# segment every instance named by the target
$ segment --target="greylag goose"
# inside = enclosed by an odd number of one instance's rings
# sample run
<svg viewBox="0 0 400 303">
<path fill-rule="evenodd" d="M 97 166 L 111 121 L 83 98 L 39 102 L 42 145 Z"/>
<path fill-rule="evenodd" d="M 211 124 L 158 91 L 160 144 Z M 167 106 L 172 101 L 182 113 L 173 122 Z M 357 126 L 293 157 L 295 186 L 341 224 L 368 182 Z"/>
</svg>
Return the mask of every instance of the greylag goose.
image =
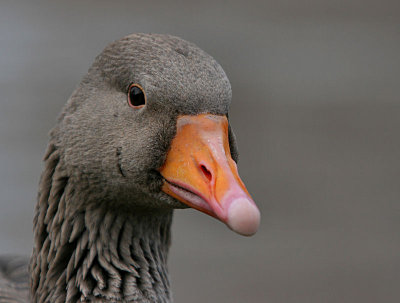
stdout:
<svg viewBox="0 0 400 303">
<path fill-rule="evenodd" d="M 29 278 L 24 262 L 17 258 L 0 259 L 0 302 L 172 302 L 168 274 L 166 266 L 173 209 L 191 207 L 214 217 L 239 234 L 250 236 L 257 231 L 260 219 L 259 211 L 238 175 L 236 163 L 238 154 L 234 135 L 228 121 L 228 110 L 231 100 L 231 89 L 229 81 L 220 65 L 210 56 L 193 44 L 173 36 L 153 34 L 133 34 L 108 45 L 95 61 L 64 107 L 56 125 L 50 133 L 50 139 L 44 159 L 45 167 L 41 177 L 34 221 L 34 246 L 29 268 Z"/>
</svg>

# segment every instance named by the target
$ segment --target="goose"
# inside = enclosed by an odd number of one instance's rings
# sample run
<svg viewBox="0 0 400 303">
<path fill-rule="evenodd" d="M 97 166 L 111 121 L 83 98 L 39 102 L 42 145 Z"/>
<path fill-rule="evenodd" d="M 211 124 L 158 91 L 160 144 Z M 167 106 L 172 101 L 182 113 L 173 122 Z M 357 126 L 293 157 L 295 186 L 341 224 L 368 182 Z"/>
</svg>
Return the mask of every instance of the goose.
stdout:
<svg viewBox="0 0 400 303">
<path fill-rule="evenodd" d="M 253 235 L 259 227 L 260 212 L 239 176 L 237 168 L 238 153 L 234 134 L 228 120 L 228 110 L 232 96 L 230 83 L 221 66 L 209 55 L 195 45 L 175 36 L 156 34 L 132 34 L 108 45 L 96 59 L 65 105 L 50 136 L 40 181 L 34 219 L 34 246 L 29 266 L 19 257 L 0 258 L 0 302 L 33 302 L 37 303 L 84 302 L 172 302 L 167 265 L 167 257 L 171 239 L 170 232 L 173 210 L 191 207 L 218 219 L 236 233 L 247 236 Z"/>
</svg>

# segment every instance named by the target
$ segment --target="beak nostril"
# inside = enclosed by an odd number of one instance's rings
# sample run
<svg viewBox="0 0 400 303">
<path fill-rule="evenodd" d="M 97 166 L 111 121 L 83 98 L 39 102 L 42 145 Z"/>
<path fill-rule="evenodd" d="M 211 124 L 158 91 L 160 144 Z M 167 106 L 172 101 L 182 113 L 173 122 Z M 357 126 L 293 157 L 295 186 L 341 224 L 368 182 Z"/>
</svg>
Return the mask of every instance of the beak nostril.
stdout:
<svg viewBox="0 0 400 303">
<path fill-rule="evenodd" d="M 209 180 L 207 181 L 211 181 L 212 179 L 212 173 L 207 169 L 205 165 L 200 165 L 200 168 L 205 177 Z"/>
</svg>

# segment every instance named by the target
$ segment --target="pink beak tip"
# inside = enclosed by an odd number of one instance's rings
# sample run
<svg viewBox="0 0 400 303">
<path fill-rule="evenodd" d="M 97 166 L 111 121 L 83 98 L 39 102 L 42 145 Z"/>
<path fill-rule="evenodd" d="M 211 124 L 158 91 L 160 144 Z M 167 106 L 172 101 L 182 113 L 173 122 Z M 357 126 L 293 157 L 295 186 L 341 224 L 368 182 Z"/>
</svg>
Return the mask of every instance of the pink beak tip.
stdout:
<svg viewBox="0 0 400 303">
<path fill-rule="evenodd" d="M 256 206 L 253 201 L 245 197 L 241 197 L 235 199 L 230 205 L 228 210 L 228 214 L 227 223 L 228 227 L 239 234 L 246 236 L 250 236 L 254 235 L 257 231 L 259 227 L 260 221 L 260 212 Z"/>
</svg>

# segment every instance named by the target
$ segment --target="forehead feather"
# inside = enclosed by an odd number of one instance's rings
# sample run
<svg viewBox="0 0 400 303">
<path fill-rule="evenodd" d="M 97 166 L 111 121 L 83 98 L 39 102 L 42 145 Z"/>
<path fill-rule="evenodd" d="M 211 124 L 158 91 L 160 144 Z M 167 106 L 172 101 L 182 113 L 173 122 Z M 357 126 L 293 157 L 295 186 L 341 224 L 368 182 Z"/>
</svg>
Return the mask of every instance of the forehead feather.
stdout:
<svg viewBox="0 0 400 303">
<path fill-rule="evenodd" d="M 227 112 L 231 97 L 231 89 L 229 81 L 222 68 L 212 57 L 193 44 L 174 36 L 153 34 L 132 34 L 107 46 L 101 54 L 97 57 L 93 66 L 106 79 L 119 90 L 125 91 L 130 83 L 140 83 L 144 88 L 148 98 L 163 101 L 173 101 L 182 107 L 196 107 L 198 111 L 206 111 Z"/>
</svg>

